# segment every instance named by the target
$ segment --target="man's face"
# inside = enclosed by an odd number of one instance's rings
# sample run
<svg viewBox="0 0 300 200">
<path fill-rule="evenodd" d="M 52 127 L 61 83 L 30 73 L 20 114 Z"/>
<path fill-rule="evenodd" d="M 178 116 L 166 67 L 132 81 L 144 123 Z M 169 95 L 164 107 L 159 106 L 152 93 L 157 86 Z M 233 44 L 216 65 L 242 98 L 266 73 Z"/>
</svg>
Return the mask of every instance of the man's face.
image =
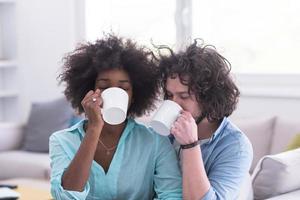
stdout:
<svg viewBox="0 0 300 200">
<path fill-rule="evenodd" d="M 166 89 L 165 87 L 166 92 L 165 97 L 169 100 L 175 101 L 177 103 L 186 111 L 190 112 L 194 118 L 195 119 L 199 117 L 201 115 L 202 111 L 201 112 L 202 105 L 197 102 L 195 94 L 191 93 L 189 93 L 188 89 L 189 89 L 187 85 L 183 85 L 180 81 L 179 77 L 177 75 L 175 78 L 171 77 L 168 78 L 166 82 Z"/>
</svg>

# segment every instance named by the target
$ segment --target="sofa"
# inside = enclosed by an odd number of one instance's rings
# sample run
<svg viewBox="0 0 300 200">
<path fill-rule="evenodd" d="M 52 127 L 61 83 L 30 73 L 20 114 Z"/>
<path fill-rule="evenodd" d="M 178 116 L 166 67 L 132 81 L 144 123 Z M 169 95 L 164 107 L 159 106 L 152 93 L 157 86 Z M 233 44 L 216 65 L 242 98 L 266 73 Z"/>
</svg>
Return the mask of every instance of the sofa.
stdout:
<svg viewBox="0 0 300 200">
<path fill-rule="evenodd" d="M 246 133 L 253 146 L 254 152 L 254 158 L 249 175 L 241 187 L 240 200 L 261 199 L 269 199 L 273 200 L 288 199 L 299 199 L 300 195 L 300 172 L 298 172 L 300 168 L 300 149 L 285 152 L 287 146 L 296 134 L 300 133 L 300 120 L 288 119 L 276 116 L 272 117 L 247 119 L 232 119 L 239 128 Z M 23 125 L 12 123 L 0 123 L 0 179 L 29 178 L 49 180 L 50 170 L 50 162 L 48 152 L 39 151 L 41 147 L 48 149 L 42 145 L 28 150 L 24 149 L 24 134 L 28 134 L 28 125 Z M 139 122 L 147 125 L 151 117 L 148 116 L 135 119 Z M 73 114 L 64 117 L 63 121 L 67 121 L 70 126 L 69 120 L 73 118 Z M 32 123 L 30 117 L 28 123 Z M 29 129 L 33 132 L 37 130 Z M 47 111 L 48 117 L 50 111 Z M 46 122 L 50 123 L 48 119 Z M 56 123 L 50 122 L 54 125 Z"/>
<path fill-rule="evenodd" d="M 287 152 L 288 146 L 296 137 L 300 135 L 300 119 L 290 119 L 278 116 L 272 117 L 260 117 L 253 119 L 232 119 L 233 122 L 247 135 L 253 146 L 254 156 L 251 168 L 250 169 L 250 184 L 248 181 L 241 192 L 246 191 L 250 191 L 250 193 L 246 199 L 253 199 L 288 200 L 293 200 L 300 199 L 300 148 L 288 151 Z"/>
<path fill-rule="evenodd" d="M 24 124 L 20 124 L 5 122 L 0 122 L 0 180 L 19 178 L 28 178 L 49 180 L 50 176 L 50 161 L 48 153 L 49 151 L 49 138 L 52 133 L 58 130 L 70 127 L 80 119 L 74 112 L 70 105 L 64 97 L 44 102 L 35 102 L 31 105 L 31 109 L 28 121 Z"/>
</svg>

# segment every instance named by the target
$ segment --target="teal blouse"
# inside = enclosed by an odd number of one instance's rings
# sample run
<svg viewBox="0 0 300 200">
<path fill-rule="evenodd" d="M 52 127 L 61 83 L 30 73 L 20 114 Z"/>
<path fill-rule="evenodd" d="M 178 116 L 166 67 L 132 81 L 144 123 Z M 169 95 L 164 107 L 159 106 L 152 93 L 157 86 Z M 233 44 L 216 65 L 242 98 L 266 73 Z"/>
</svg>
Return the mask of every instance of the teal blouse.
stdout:
<svg viewBox="0 0 300 200">
<path fill-rule="evenodd" d="M 159 199 L 182 199 L 182 185 L 181 175 L 175 152 L 168 138 L 158 135 L 144 126 L 135 122 L 133 119 L 128 119 L 126 127 L 120 139 L 115 153 L 107 173 L 103 169 L 97 162 L 93 161 L 90 172 L 90 175 L 87 184 L 82 192 L 65 190 L 61 185 L 62 175 L 71 162 L 77 151 L 85 134 L 83 127 L 84 120 L 70 128 L 56 132 L 50 138 L 51 178 L 51 193 L 54 198 L 60 200 L 74 199 L 79 200 L 85 199 L 90 200 L 100 199 L 103 200 L 117 199 L 128 200 L 144 200 L 156 198 Z"/>
</svg>

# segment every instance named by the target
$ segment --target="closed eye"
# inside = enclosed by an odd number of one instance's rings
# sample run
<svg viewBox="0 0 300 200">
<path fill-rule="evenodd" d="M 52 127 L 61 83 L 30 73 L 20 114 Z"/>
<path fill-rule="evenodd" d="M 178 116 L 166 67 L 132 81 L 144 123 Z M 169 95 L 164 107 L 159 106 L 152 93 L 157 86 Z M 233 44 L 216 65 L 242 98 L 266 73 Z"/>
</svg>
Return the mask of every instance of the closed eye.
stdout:
<svg viewBox="0 0 300 200">
<path fill-rule="evenodd" d="M 96 87 L 102 91 L 108 88 L 109 87 Z"/>
<path fill-rule="evenodd" d="M 183 95 L 180 95 L 180 98 L 184 100 L 185 99 L 191 98 L 190 97 L 190 95 L 185 95 L 187 94 Z"/>
</svg>

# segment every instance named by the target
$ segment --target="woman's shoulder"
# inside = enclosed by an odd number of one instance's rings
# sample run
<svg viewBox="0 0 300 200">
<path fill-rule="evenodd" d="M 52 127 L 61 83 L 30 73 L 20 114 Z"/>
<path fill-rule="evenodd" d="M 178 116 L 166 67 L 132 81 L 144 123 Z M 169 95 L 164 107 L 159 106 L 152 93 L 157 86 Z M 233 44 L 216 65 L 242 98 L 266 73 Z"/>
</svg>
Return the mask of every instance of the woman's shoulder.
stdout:
<svg viewBox="0 0 300 200">
<path fill-rule="evenodd" d="M 53 133 L 50 137 L 50 141 L 57 140 L 63 141 L 66 140 L 70 141 L 71 140 L 78 140 L 79 137 L 82 131 L 83 127 L 84 120 L 81 121 L 75 124 L 71 127 L 65 129 L 59 130 Z"/>
<path fill-rule="evenodd" d="M 134 124 L 134 129 L 139 131 L 139 133 L 148 135 L 151 134 L 149 135 L 154 135 L 154 133 L 152 129 L 148 126 L 147 126 L 144 124 L 135 120 L 136 119 L 132 119 L 132 121 L 135 125 Z"/>
<path fill-rule="evenodd" d="M 145 137 L 154 139 L 159 140 L 164 140 L 169 138 L 160 135 L 154 131 L 151 127 L 147 126 L 144 124 L 138 122 L 134 120 L 135 126 L 134 125 L 134 130 L 135 134 L 137 134 L 142 137 Z"/>
</svg>

